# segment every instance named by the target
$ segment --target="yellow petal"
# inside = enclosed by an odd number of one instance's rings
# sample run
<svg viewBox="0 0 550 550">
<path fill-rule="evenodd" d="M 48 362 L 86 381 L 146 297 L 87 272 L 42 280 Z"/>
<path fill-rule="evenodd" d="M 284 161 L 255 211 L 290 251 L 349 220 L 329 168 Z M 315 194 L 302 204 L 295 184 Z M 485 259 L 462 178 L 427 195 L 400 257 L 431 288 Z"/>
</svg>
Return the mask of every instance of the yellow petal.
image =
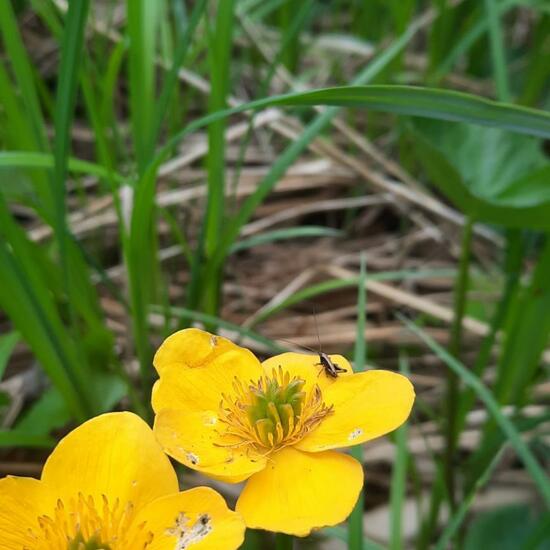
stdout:
<svg viewBox="0 0 550 550">
<path fill-rule="evenodd" d="M 138 527 L 145 522 L 144 529 L 151 532 L 154 536 L 151 545 L 146 548 L 149 550 L 171 550 L 191 547 L 195 550 L 234 550 L 243 543 L 245 526 L 241 517 L 236 513 L 229 510 L 223 498 L 215 490 L 205 487 L 199 487 L 177 494 L 157 499 L 141 510 L 134 522 L 134 528 Z"/>
<path fill-rule="evenodd" d="M 313 452 L 356 445 L 383 435 L 399 427 L 409 416 L 415 397 L 413 386 L 407 378 L 399 374 L 382 370 L 372 370 L 347 376 L 339 377 L 333 384 L 323 390 L 323 399 L 327 406 L 333 405 L 333 412 L 324 419 L 318 427 L 296 445 L 301 450 Z"/>
<path fill-rule="evenodd" d="M 291 352 L 281 354 L 271 357 L 262 362 L 262 366 L 267 373 L 271 373 L 273 369 L 278 369 L 280 365 L 284 371 L 288 372 L 293 376 L 302 378 L 306 383 L 306 389 L 316 385 L 323 389 L 330 386 L 342 376 L 347 376 L 353 373 L 351 366 L 345 357 L 338 355 L 332 355 L 328 356 L 332 363 L 347 371 L 344 373 L 340 373 L 336 379 L 328 375 L 320 364 L 320 355 L 307 354 Z"/>
<path fill-rule="evenodd" d="M 266 458 L 252 455 L 242 446 L 229 446 L 227 439 L 222 437 L 224 429 L 219 423 L 216 413 L 209 411 L 188 413 L 174 410 L 161 410 L 155 418 L 154 433 L 166 453 L 178 461 L 189 467 L 200 471 L 212 477 L 230 482 L 239 482 L 265 467 Z"/>
<path fill-rule="evenodd" d="M 44 515 L 51 514 L 56 502 L 56 496 L 43 482 L 29 478 L 8 477 L 0 480 L 0 550 L 17 550 L 34 547 L 33 539 L 28 531 L 33 530 L 37 536 L 41 532 L 38 522 L 38 517 Z"/>
<path fill-rule="evenodd" d="M 168 337 L 162 344 L 156 353 L 153 362 L 155 367 L 160 374 L 167 365 L 177 365 L 194 368 L 208 365 L 213 361 L 228 352 L 235 351 L 249 351 L 238 346 L 227 339 L 196 328 L 189 328 L 177 332 Z"/>
<path fill-rule="evenodd" d="M 363 471 L 359 462 L 347 455 L 331 451 L 312 454 L 299 451 L 292 448 L 286 448 L 272 457 L 263 471 L 253 475 L 247 483 L 238 500 L 236 509 L 243 517 L 248 528 L 257 528 L 300 536 L 306 536 L 313 529 L 334 525 L 341 522 L 351 513 L 363 483 Z"/>
<path fill-rule="evenodd" d="M 127 412 L 120 412 L 101 415 L 86 422 L 74 430 L 61 440 L 45 464 L 41 479 L 50 486 L 55 487 L 58 496 L 63 499 L 73 497 L 81 493 L 86 496 L 91 496 L 100 503 L 104 494 L 112 504 L 118 498 L 121 503 L 132 502 L 136 509 L 161 496 L 177 493 L 179 489 L 177 477 L 169 460 L 162 450 L 149 426 L 135 414 Z"/>
<path fill-rule="evenodd" d="M 155 383 L 152 396 L 152 405 L 155 412 L 165 409 L 178 409 L 190 411 L 217 410 L 222 398 L 222 393 L 231 393 L 234 379 L 237 378 L 242 381 L 257 380 L 263 373 L 260 362 L 250 351 L 234 346 L 235 348 L 212 357 L 203 363 L 200 368 L 189 368 L 182 364 L 174 363 L 165 365 L 161 371 L 160 379 Z"/>
</svg>

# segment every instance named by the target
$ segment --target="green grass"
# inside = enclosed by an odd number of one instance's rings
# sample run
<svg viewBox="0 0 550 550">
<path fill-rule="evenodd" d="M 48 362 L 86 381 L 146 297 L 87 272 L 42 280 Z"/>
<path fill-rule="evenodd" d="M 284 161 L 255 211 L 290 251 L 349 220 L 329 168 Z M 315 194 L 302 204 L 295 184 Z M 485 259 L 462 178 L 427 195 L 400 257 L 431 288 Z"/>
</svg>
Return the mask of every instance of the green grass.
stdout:
<svg viewBox="0 0 550 550">
<path fill-rule="evenodd" d="M 408 423 L 399 428 L 395 433 L 395 457 L 392 472 L 390 500 L 390 508 L 391 512 L 390 523 L 391 527 L 389 548 L 392 550 L 398 550 L 402 547 L 403 533 L 403 505 L 407 490 L 407 474 L 409 463 L 411 459 L 410 454 L 407 448 Z M 401 373 L 406 376 L 410 376 L 410 368 L 406 356 L 401 356 L 399 365 Z"/>
<path fill-rule="evenodd" d="M 364 371 L 367 358 L 367 345 L 365 337 L 367 297 L 366 294 L 366 260 L 363 254 L 361 258 L 360 271 L 357 283 L 358 290 L 357 305 L 357 309 L 356 338 L 354 352 L 354 372 L 360 372 Z M 348 550 L 360 550 L 364 549 L 363 532 L 364 494 L 362 489 L 357 502 L 349 518 L 348 537 Z M 363 463 L 364 454 L 362 444 L 351 448 L 350 453 L 354 458 Z"/>
<path fill-rule="evenodd" d="M 550 510 L 550 479 L 529 448 L 526 444 L 510 419 L 502 413 L 497 400 L 490 390 L 462 364 L 458 361 L 421 329 L 401 316 L 402 320 L 411 331 L 418 335 L 451 370 L 462 379 L 465 384 L 472 388 L 488 410 L 495 422 L 504 433 L 535 482 L 536 486 L 548 509 Z"/>
</svg>

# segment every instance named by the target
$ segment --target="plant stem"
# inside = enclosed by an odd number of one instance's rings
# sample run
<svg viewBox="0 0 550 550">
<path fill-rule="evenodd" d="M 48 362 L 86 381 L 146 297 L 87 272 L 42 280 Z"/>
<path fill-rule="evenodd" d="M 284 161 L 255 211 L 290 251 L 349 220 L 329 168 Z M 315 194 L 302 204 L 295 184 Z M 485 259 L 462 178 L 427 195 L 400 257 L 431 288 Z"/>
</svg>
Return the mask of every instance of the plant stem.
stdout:
<svg viewBox="0 0 550 550">
<path fill-rule="evenodd" d="M 363 524 L 364 502 L 364 493 L 361 489 L 358 499 L 350 516 L 348 522 L 349 526 L 348 535 L 348 550 L 363 550 Z M 350 449 L 350 455 L 363 464 L 363 449 L 362 445 L 358 445 Z"/>
<path fill-rule="evenodd" d="M 359 372 L 364 370 L 367 350 L 366 342 L 364 337 L 366 324 L 366 261 L 363 253 L 360 262 L 360 272 L 358 282 L 357 315 L 356 330 L 356 339 L 354 353 L 354 363 L 355 371 Z M 363 490 L 361 490 L 357 501 L 349 519 L 348 550 L 363 550 L 363 529 L 364 495 Z M 363 463 L 363 448 L 361 444 L 351 448 L 350 453 L 362 466 Z"/>
<path fill-rule="evenodd" d="M 503 445 L 495 456 L 491 461 L 481 476 L 476 481 L 474 485 L 460 504 L 455 513 L 446 526 L 434 550 L 443 550 L 448 547 L 454 534 L 457 533 L 461 525 L 465 519 L 468 511 L 472 504 L 478 491 L 488 482 L 495 468 L 503 456 L 506 445 Z"/>
<path fill-rule="evenodd" d="M 293 536 L 282 533 L 275 533 L 275 550 L 293 550 L 294 544 L 293 542 L 294 540 Z"/>
<path fill-rule="evenodd" d="M 493 69 L 498 98 L 501 101 L 509 102 L 511 98 L 507 72 L 505 49 L 502 30 L 500 22 L 500 15 L 498 9 L 498 3 L 494 0 L 485 0 L 485 8 L 487 15 L 489 29 L 489 37 L 491 45 L 491 49 Z"/>
<path fill-rule="evenodd" d="M 471 251 L 473 220 L 468 218 L 464 227 L 462 239 L 460 260 L 454 296 L 454 315 L 450 338 L 449 352 L 455 357 L 459 357 L 462 338 L 462 323 L 466 307 Z M 453 510 L 456 504 L 455 485 L 455 465 L 457 420 L 456 416 L 458 405 L 459 388 L 457 375 L 449 369 L 447 373 L 447 400 L 446 423 L 446 442 L 444 462 L 445 466 L 445 478 L 450 506 Z"/>
<path fill-rule="evenodd" d="M 463 380 L 466 385 L 474 390 L 477 396 L 487 409 L 491 416 L 496 422 L 530 475 L 547 509 L 550 510 L 550 481 L 546 472 L 537 459 L 526 442 L 522 438 L 513 421 L 502 412 L 500 404 L 491 391 L 480 379 L 436 342 L 432 337 L 398 313 L 395 313 L 397 317 L 415 334 L 451 369 Z"/>
<path fill-rule="evenodd" d="M 472 370 L 475 375 L 481 378 L 489 362 L 498 332 L 501 328 L 508 314 L 512 299 L 516 294 L 520 279 L 521 268 L 524 252 L 521 230 L 508 230 L 505 265 L 506 279 L 505 287 L 491 322 L 490 330 L 482 342 Z M 458 409 L 457 432 L 457 438 L 464 427 L 467 412 L 471 409 L 476 396 L 472 390 L 468 390 L 461 396 Z"/>
<path fill-rule="evenodd" d="M 402 534 L 402 527 L 403 505 L 405 499 L 407 484 L 407 472 L 409 460 L 409 455 L 407 447 L 408 428 L 407 424 L 403 424 L 395 433 L 395 440 L 396 452 L 392 470 L 392 474 L 390 492 L 390 541 L 389 548 L 392 550 L 400 550 L 402 546 L 403 535 Z M 410 371 L 407 359 L 405 355 L 400 354 L 399 361 L 400 372 L 406 376 L 410 376 Z"/>
</svg>

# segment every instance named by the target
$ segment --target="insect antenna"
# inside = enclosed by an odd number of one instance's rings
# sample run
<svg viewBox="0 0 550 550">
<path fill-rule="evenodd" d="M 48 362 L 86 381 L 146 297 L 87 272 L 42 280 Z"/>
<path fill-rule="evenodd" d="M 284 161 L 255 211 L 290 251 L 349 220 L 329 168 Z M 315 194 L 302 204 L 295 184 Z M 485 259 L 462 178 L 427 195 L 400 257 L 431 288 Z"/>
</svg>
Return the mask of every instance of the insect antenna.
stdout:
<svg viewBox="0 0 550 550">
<path fill-rule="evenodd" d="M 304 344 L 299 344 L 290 340 L 278 337 L 277 336 L 276 340 L 288 343 L 296 347 L 305 349 L 315 354 L 318 354 L 318 351 Z"/>
<path fill-rule="evenodd" d="M 313 309 L 313 313 L 314 321 L 316 332 L 318 343 L 318 349 L 317 353 L 322 354 L 323 351 L 319 332 L 318 322 L 317 317 L 317 313 L 315 303 L 312 304 Z"/>
</svg>

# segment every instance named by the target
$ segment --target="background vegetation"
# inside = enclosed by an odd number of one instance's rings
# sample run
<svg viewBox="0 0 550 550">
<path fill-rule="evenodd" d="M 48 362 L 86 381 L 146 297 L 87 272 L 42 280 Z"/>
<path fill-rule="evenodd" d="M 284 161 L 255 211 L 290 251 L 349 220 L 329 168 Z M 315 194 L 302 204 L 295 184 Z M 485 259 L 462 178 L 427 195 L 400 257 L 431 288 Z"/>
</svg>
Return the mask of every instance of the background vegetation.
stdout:
<svg viewBox="0 0 550 550">
<path fill-rule="evenodd" d="M 328 529 L 300 545 L 360 548 L 550 548 L 550 400 L 550 165 L 548 160 L 550 57 L 550 6 L 546 0 L 271 0 L 123 1 L 0 0 L 0 380 L 0 469 L 3 474 L 38 474 L 45 454 L 67 427 L 103 411 L 127 407 L 148 418 L 153 349 L 173 330 L 196 323 L 233 338 L 262 355 L 300 346 L 347 354 L 356 364 L 401 370 L 410 375 L 419 394 L 413 418 L 391 438 L 366 446 L 366 492 L 347 528 Z M 246 547 L 263 549 L 270 543 L 262 534 L 251 532 Z M 229 496 L 235 487 L 220 487 Z"/>
</svg>

